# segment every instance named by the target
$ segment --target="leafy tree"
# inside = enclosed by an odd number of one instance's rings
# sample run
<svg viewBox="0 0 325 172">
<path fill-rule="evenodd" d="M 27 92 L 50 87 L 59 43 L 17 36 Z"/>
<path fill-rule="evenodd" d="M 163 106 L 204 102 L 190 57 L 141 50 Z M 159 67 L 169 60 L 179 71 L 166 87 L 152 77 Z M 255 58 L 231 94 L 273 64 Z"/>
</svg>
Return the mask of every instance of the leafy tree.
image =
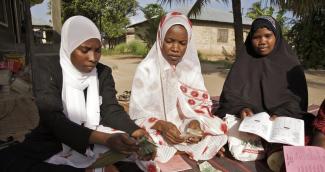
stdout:
<svg viewBox="0 0 325 172">
<path fill-rule="evenodd" d="M 128 15 L 135 15 L 136 9 L 138 5 L 136 0 L 105 0 L 107 1 L 103 4 L 105 8 L 102 8 L 103 14 L 102 18 L 101 16 L 103 30 L 106 35 L 105 36 L 108 42 L 110 47 L 108 48 L 114 48 L 114 46 L 123 41 L 124 41 L 124 37 L 126 33 L 126 27 L 129 23 Z"/>
<path fill-rule="evenodd" d="M 290 41 L 295 49 L 298 56 L 306 68 L 325 69 L 325 40 L 324 42 L 325 34 L 325 11 L 316 10 L 307 17 L 302 17 L 296 21 L 294 25 L 288 34 Z"/>
<path fill-rule="evenodd" d="M 280 25 L 284 35 L 286 36 L 286 35 L 288 31 L 288 27 L 286 25 L 287 20 L 288 22 L 288 18 L 284 15 L 286 11 L 285 9 L 280 9 L 277 13 L 272 6 L 270 7 L 266 7 L 262 8 L 261 5 L 262 1 L 260 1 L 252 4 L 252 7 L 248 9 L 248 13 L 247 11 L 246 16 L 254 20 L 260 16 L 272 16 L 277 20 Z"/>
<path fill-rule="evenodd" d="M 70 17 L 76 15 L 82 15 L 88 18 L 93 21 L 97 24 L 99 25 L 101 11 L 100 5 L 101 7 L 100 0 L 72 0 L 70 1 L 62 2 L 62 16 L 63 22 L 69 18 Z"/>
<path fill-rule="evenodd" d="M 146 7 L 145 8 L 141 8 L 141 9 L 144 14 L 146 19 L 158 18 L 164 16 L 166 13 L 162 7 L 161 5 L 157 4 L 153 3 L 155 4 L 150 4 L 146 5 Z"/>
<path fill-rule="evenodd" d="M 232 4 L 233 15 L 234 21 L 233 25 L 234 23 L 235 40 L 236 54 L 239 54 L 240 48 L 243 44 L 243 31 L 242 20 L 241 5 L 241 1 L 239 0 L 231 0 Z M 196 0 L 193 6 L 188 14 L 190 16 L 200 14 L 201 10 L 210 3 L 210 0 Z M 167 3 L 171 4 L 173 2 L 179 3 L 184 2 L 186 2 L 186 0 L 158 0 L 163 3 Z M 219 1 L 226 3 L 226 4 L 230 1 L 228 0 L 216 0 L 214 1 L 221 2 Z"/>
<path fill-rule="evenodd" d="M 147 25 L 141 29 L 144 29 L 140 31 L 136 31 L 136 35 L 146 42 L 148 48 L 151 48 L 154 43 L 156 40 L 156 35 L 161 17 L 165 15 L 166 12 L 164 10 L 159 4 L 149 4 L 144 7 L 145 8 L 140 8 L 144 15 L 147 20 Z M 139 27 L 138 29 L 140 30 L 141 28 Z"/>
<path fill-rule="evenodd" d="M 284 0 L 270 0 L 271 4 L 274 4 L 279 6 L 283 9 L 286 9 L 292 11 L 295 16 L 299 16 L 301 17 L 303 16 L 307 16 L 312 13 L 317 12 L 324 10 L 324 7 L 325 1 L 323 0 Z"/>
<path fill-rule="evenodd" d="M 274 8 L 272 7 L 266 7 L 262 8 L 261 5 L 261 1 L 253 3 L 251 8 L 249 8 L 247 14 L 246 12 L 246 16 L 254 20 L 255 19 L 259 17 L 260 16 L 272 16 L 274 12 Z"/>
<path fill-rule="evenodd" d="M 30 0 L 30 6 L 34 6 L 35 5 L 40 4 L 45 0 Z"/>
<path fill-rule="evenodd" d="M 289 41 L 294 47 L 296 52 L 303 64 L 307 68 L 321 68 L 325 69 L 325 43 L 324 39 L 325 35 L 325 19 L 325 0 L 307 0 L 309 1 L 301 0 L 271 0 L 271 3 L 278 5 L 283 9 L 291 10 L 298 20 L 292 22 L 293 26 L 288 35 Z"/>
<path fill-rule="evenodd" d="M 93 21 L 100 29 L 103 37 L 109 44 L 109 48 L 113 48 L 117 44 L 122 41 L 126 32 L 126 27 L 129 23 L 128 15 L 134 15 L 136 10 L 137 4 L 137 0 L 71 0 L 62 3 L 62 15 L 64 22 L 68 18 L 74 15 L 82 15 L 87 17 Z"/>
</svg>

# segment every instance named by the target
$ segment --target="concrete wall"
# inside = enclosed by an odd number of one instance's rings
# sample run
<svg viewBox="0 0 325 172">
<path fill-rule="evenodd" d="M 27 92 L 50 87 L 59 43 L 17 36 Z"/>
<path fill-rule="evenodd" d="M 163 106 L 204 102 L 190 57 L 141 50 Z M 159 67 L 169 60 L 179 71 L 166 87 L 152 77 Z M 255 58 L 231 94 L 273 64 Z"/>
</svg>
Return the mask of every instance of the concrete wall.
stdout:
<svg viewBox="0 0 325 172">
<path fill-rule="evenodd" d="M 199 21 L 193 21 L 193 38 L 195 42 L 195 44 L 199 52 L 213 59 L 213 58 L 224 57 L 226 53 L 227 54 L 229 55 L 231 54 L 233 55 L 235 51 L 235 41 L 234 30 L 232 24 L 226 23 L 209 22 Z M 223 32 L 221 30 L 227 31 L 228 33 L 227 37 L 228 37 L 226 41 L 224 41 L 218 40 L 219 32 Z M 245 26 L 243 35 L 245 39 L 249 30 L 249 26 Z"/>
<path fill-rule="evenodd" d="M 204 57 L 210 60 L 225 59 L 225 55 L 229 57 L 234 55 L 235 51 L 235 39 L 233 25 L 230 23 L 213 22 L 207 21 L 196 20 L 192 20 L 193 34 L 192 40 L 193 39 L 198 50 Z M 129 28 L 126 37 L 126 41 L 127 43 L 134 40 L 140 39 L 136 36 L 135 37 L 135 32 L 141 32 L 141 29 L 146 26 L 146 23 L 142 23 L 138 25 L 137 24 L 136 29 L 133 27 Z M 227 35 L 227 41 L 223 42 L 223 41 L 218 40 L 218 35 L 221 30 L 227 30 L 228 34 Z M 245 40 L 250 28 L 248 25 L 244 25 L 244 31 L 243 35 Z"/>
</svg>

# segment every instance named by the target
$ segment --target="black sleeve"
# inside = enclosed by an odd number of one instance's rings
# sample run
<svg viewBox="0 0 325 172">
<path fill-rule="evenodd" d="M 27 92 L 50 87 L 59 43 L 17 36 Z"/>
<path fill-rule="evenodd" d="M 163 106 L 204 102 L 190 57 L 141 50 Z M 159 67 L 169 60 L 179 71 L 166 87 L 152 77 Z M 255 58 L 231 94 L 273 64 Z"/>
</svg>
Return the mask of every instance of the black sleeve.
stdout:
<svg viewBox="0 0 325 172">
<path fill-rule="evenodd" d="M 274 114 L 276 114 L 280 116 L 287 116 L 301 119 L 306 114 L 308 105 L 308 96 L 307 85 L 305 77 L 304 72 L 301 66 L 299 65 L 300 66 L 296 66 L 289 71 L 287 72 L 288 92 L 286 96 L 286 101 L 284 101 L 277 107 L 271 110 Z"/>
<path fill-rule="evenodd" d="M 225 117 L 227 113 L 228 114 L 232 114 L 238 117 L 240 117 L 240 115 L 239 115 L 242 109 L 246 108 L 250 108 L 251 110 L 256 111 L 254 106 L 252 104 L 246 103 L 245 102 L 242 97 L 241 97 L 236 94 L 231 92 L 224 91 L 221 93 L 220 100 L 219 104 L 220 102 L 219 108 L 215 111 L 214 115 L 216 115 L 221 118 Z"/>
<path fill-rule="evenodd" d="M 89 144 L 89 137 L 92 130 L 77 124 L 71 121 L 64 115 L 61 97 L 62 77 L 62 72 L 58 61 L 52 60 L 46 61 L 44 58 L 44 63 L 37 67 L 37 71 L 33 71 L 33 79 L 34 85 L 33 87 L 36 98 L 36 103 L 38 107 L 40 116 L 40 125 L 44 126 L 49 132 L 53 134 L 56 139 L 65 144 L 69 146 L 80 153 L 84 153 Z"/>
<path fill-rule="evenodd" d="M 111 71 L 109 67 L 99 64 L 97 68 L 97 69 L 102 70 L 102 71 L 99 77 L 100 90 L 100 94 L 102 97 L 102 104 L 100 108 L 101 112 L 101 124 L 102 124 L 109 127 L 127 132 L 128 134 L 132 134 L 136 129 L 140 128 L 132 121 L 127 113 L 122 106 L 118 104 L 118 102 L 116 98 L 116 94 L 115 85 Z"/>
</svg>

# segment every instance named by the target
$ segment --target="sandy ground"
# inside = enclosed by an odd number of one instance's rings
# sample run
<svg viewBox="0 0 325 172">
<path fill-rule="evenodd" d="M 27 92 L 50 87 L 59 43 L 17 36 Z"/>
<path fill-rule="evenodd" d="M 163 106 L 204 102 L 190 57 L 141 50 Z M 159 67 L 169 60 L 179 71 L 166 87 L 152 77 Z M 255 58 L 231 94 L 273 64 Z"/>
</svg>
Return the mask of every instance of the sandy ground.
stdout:
<svg viewBox="0 0 325 172">
<path fill-rule="evenodd" d="M 120 56 L 118 57 L 104 56 L 101 58 L 101 62 L 109 66 L 113 69 L 113 75 L 118 93 L 118 94 L 122 94 L 125 90 L 131 90 L 132 81 L 134 76 L 135 71 L 137 66 L 142 59 L 140 58 L 129 56 Z M 307 81 L 308 85 L 309 99 L 309 104 L 320 104 L 325 97 L 325 71 L 305 71 Z M 212 96 L 220 95 L 227 73 L 227 71 L 223 70 L 217 69 L 215 65 L 211 64 L 201 64 L 202 66 L 203 75 L 207 89 Z"/>
</svg>

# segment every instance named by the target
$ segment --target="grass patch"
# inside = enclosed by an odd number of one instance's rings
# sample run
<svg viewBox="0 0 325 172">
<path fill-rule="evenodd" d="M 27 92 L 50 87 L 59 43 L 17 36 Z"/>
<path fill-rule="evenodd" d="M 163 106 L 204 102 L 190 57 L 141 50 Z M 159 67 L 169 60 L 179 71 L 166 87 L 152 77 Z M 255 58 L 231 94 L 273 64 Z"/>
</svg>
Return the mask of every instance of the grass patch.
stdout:
<svg viewBox="0 0 325 172">
<path fill-rule="evenodd" d="M 233 61 L 227 59 L 229 58 L 224 59 L 226 60 L 210 60 L 204 57 L 202 53 L 199 51 L 198 50 L 198 55 L 200 62 L 200 63 L 211 64 L 216 65 L 217 68 L 222 69 L 230 69 L 233 63 Z"/>
<path fill-rule="evenodd" d="M 110 50 L 107 48 L 101 48 L 101 54 L 105 56 L 107 55 L 111 55 L 112 54 L 111 50 Z"/>
<path fill-rule="evenodd" d="M 133 41 L 129 43 L 122 43 L 115 46 L 112 50 L 108 49 L 102 49 L 102 54 L 105 55 L 112 55 L 123 54 L 121 55 L 128 54 L 135 55 L 139 56 L 144 57 L 146 56 L 148 52 L 148 48 L 147 48 L 145 43 L 137 41 Z"/>
<path fill-rule="evenodd" d="M 211 63 L 217 65 L 218 67 L 219 69 L 219 67 L 225 69 L 230 69 L 233 63 L 234 62 L 232 62 L 228 60 L 220 60 L 216 61 L 208 61 L 208 63 Z"/>
<path fill-rule="evenodd" d="M 200 63 L 204 63 L 216 65 L 217 68 L 220 69 L 230 69 L 233 63 L 234 62 L 232 62 L 228 60 L 219 60 L 215 61 L 205 60 L 201 60 L 200 58 Z"/>
</svg>

